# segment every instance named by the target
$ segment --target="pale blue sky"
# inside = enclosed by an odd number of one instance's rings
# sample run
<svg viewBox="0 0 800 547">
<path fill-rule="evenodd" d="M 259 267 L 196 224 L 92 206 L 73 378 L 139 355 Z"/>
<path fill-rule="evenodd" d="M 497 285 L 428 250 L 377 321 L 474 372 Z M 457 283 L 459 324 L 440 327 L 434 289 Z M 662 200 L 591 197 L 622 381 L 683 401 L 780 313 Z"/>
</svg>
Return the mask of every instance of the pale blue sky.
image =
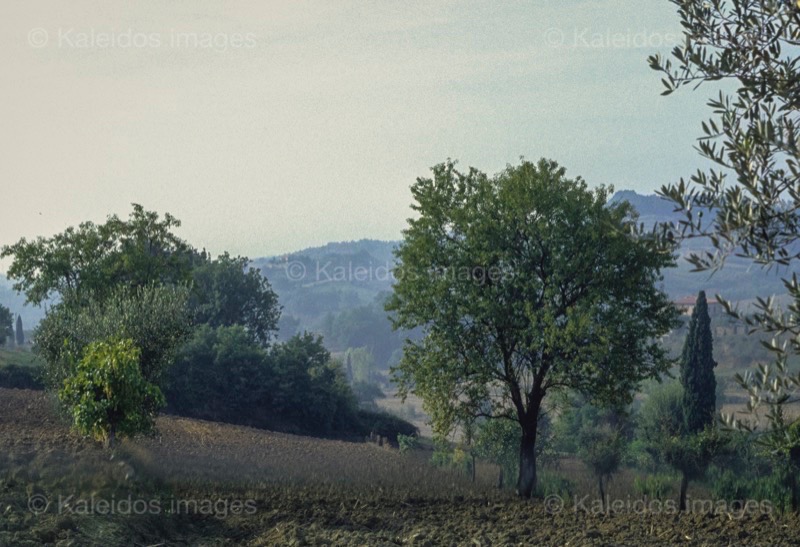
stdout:
<svg viewBox="0 0 800 547">
<path fill-rule="evenodd" d="M 184 222 L 180 234 L 196 246 L 255 257 L 289 251 L 334 240 L 399 238 L 409 212 L 411 183 L 447 157 L 492 173 L 521 157 L 551 157 L 592 184 L 609 184 L 646 193 L 690 173 L 699 163 L 693 147 L 710 89 L 661 98 L 660 77 L 647 67 L 646 57 L 657 50 L 667 52 L 681 37 L 677 16 L 668 0 L 575 0 L 398 2 L 298 1 L 211 2 L 207 0 L 118 2 L 74 0 L 67 2 L 5 2 L 0 9 L 0 120 L 0 181 L 0 244 L 56 232 L 87 219 L 102 221 L 109 212 L 126 216 L 133 201 L 160 212 L 169 211 Z"/>
</svg>

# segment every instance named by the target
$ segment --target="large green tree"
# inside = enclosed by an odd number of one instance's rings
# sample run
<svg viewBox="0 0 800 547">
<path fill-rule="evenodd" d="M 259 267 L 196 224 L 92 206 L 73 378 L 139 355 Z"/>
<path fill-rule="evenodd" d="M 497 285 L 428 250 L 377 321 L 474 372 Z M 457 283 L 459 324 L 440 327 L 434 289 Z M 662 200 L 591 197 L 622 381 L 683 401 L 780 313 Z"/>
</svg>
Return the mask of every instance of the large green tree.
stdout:
<svg viewBox="0 0 800 547">
<path fill-rule="evenodd" d="M 406 343 L 403 359 L 393 372 L 402 394 L 414 392 L 422 397 L 436 434 L 443 436 L 478 417 L 515 419 L 520 428 L 518 494 L 530 498 L 536 487 L 536 452 L 538 418 L 547 394 L 562 389 L 579 390 L 592 400 L 626 403 L 641 380 L 658 375 L 669 368 L 669 361 L 656 340 L 674 326 L 677 314 L 666 295 L 657 288 L 661 269 L 673 264 L 672 253 L 653 244 L 652 240 L 634 235 L 635 214 L 627 203 L 608 204 L 609 188 L 590 190 L 582 179 L 567 179 L 565 170 L 552 161 L 523 162 L 491 177 L 473 169 L 460 173 L 452 161 L 433 167 L 433 178 L 420 178 L 412 188 L 416 218 L 411 219 L 397 252 L 396 289 L 388 305 L 398 328 L 423 328 L 424 338 Z"/>
<path fill-rule="evenodd" d="M 783 273 L 787 294 L 783 305 L 775 298 L 757 299 L 755 314 L 746 314 L 729 306 L 729 313 L 745 320 L 753 332 L 770 334 L 775 361 L 737 378 L 750 397 L 749 413 L 757 414 L 766 408 L 766 429 L 758 426 L 764 422 L 751 416 L 727 416 L 728 425 L 755 432 L 757 441 L 794 467 L 793 475 L 800 471 L 800 426 L 785 412 L 785 406 L 799 401 L 800 375 L 791 371 L 787 363 L 791 354 L 800 354 L 800 284 L 794 271 L 800 255 L 800 98 L 800 5 L 791 0 L 670 0 L 678 9 L 685 39 L 668 60 L 657 55 L 650 57 L 650 65 L 664 75 L 665 95 L 684 87 L 719 81 L 725 82 L 717 97 L 708 101 L 714 116 L 703 124 L 698 147 L 701 156 L 710 162 L 712 168 L 699 170 L 689 180 L 665 186 L 659 192 L 684 212 L 684 219 L 676 226 L 664 228 L 685 237 L 707 237 L 715 251 L 689 257 L 699 271 L 720 268 L 732 253 Z"/>
<path fill-rule="evenodd" d="M 213 327 L 243 325 L 252 338 L 263 346 L 269 345 L 275 334 L 280 313 L 278 298 L 267 279 L 255 268 L 249 267 L 249 259 L 245 257 L 232 257 L 226 253 L 213 260 L 202 260 L 192 271 L 193 288 L 190 304 L 195 314 L 195 321 L 200 324 L 207 324 Z"/>
<path fill-rule="evenodd" d="M 713 358 L 713 344 L 709 313 L 705 292 L 700 290 L 693 310 L 680 364 L 680 381 L 683 388 L 683 414 L 687 433 L 697 433 L 713 424 L 716 407 L 716 381 L 714 370 L 717 364 Z"/>
<path fill-rule="evenodd" d="M 12 245 L 4 245 L 0 251 L 1 258 L 13 257 L 6 276 L 14 282 L 13 288 L 25 294 L 29 302 L 38 305 L 55 296 L 63 297 L 67 295 L 75 301 L 92 298 L 101 298 L 119 286 L 138 287 L 154 284 L 181 284 L 190 282 L 192 265 L 199 257 L 190 246 L 174 234 L 173 230 L 180 226 L 180 221 L 167 213 L 162 221 L 157 213 L 145 210 L 141 205 L 135 204 L 128 220 L 122 220 L 115 215 L 110 216 L 104 224 L 85 222 L 49 238 L 39 237 L 33 241 L 23 239 Z"/>
</svg>

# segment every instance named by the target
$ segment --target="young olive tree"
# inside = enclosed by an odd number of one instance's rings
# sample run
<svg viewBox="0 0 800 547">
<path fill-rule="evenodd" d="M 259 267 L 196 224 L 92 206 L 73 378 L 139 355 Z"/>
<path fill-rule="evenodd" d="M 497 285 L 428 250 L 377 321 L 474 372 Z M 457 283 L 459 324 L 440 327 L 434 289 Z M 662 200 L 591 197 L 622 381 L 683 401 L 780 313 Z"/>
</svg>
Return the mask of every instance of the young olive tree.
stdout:
<svg viewBox="0 0 800 547">
<path fill-rule="evenodd" d="M 639 382 L 668 370 L 670 362 L 656 340 L 676 324 L 676 312 L 666 295 L 657 288 L 662 268 L 673 265 L 673 254 L 650 239 L 634 235 L 635 215 L 628 203 L 608 204 L 609 188 L 590 190 L 582 179 L 570 180 L 555 162 L 544 160 L 535 163 L 524 161 L 490 177 L 474 169 L 461 173 L 450 160 L 433 168 L 433 179 L 420 178 L 412 188 L 416 218 L 411 219 L 396 253 L 398 261 L 394 294 L 387 305 L 397 328 L 424 330 L 420 341 L 406 341 L 403 359 L 392 371 L 403 395 L 413 392 L 422 397 L 436 434 L 443 436 L 478 417 L 514 420 L 520 428 L 518 494 L 526 499 L 534 493 L 536 482 L 536 451 L 539 417 L 546 395 L 559 390 L 576 390 L 599 402 L 627 403 Z"/>
</svg>

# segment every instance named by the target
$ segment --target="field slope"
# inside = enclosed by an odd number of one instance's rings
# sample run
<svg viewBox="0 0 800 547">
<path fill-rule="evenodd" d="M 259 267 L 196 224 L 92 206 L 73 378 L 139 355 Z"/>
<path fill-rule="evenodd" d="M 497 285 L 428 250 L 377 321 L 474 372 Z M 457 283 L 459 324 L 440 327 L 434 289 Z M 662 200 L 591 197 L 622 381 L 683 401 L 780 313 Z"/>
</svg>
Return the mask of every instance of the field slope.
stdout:
<svg viewBox="0 0 800 547">
<path fill-rule="evenodd" d="M 543 502 L 523 502 L 492 489 L 493 470 L 481 467 L 476 485 L 463 476 L 429 466 L 429 453 L 406 454 L 373 445 L 314 439 L 175 417 L 160 418 L 158 437 L 125 442 L 113 457 L 96 444 L 70 433 L 43 392 L 0 389 L 0 545 L 568 545 L 781 545 L 800 544 L 798 519 L 766 515 L 737 517 L 729 514 L 596 514 L 567 507 L 553 515 L 546 512 Z"/>
</svg>

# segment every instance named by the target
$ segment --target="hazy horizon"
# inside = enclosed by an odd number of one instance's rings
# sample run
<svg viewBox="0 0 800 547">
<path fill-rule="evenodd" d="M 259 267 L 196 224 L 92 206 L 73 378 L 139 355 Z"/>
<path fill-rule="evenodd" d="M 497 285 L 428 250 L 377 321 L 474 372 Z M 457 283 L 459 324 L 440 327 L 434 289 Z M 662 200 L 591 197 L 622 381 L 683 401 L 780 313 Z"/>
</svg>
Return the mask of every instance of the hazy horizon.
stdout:
<svg viewBox="0 0 800 547">
<path fill-rule="evenodd" d="M 132 201 L 161 213 L 170 212 L 184 223 L 177 233 L 196 247 L 254 257 L 280 254 L 333 241 L 399 239 L 410 211 L 410 184 L 449 157 L 492 174 L 523 156 L 529 159 L 552 158 L 591 185 L 608 184 L 645 194 L 691 173 L 700 162 L 692 146 L 705 115 L 706 90 L 663 98 L 659 75 L 647 67 L 647 55 L 669 51 L 681 34 L 677 16 L 668 1 L 646 0 L 632 10 L 628 1 L 502 3 L 454 2 L 360 5 L 354 2 L 246 2 L 224 7 L 208 1 L 161 4 L 146 2 L 116 6 L 95 2 L 12 4 L 0 8 L 2 89 L 3 145 L 0 245 L 57 232 L 88 219 L 100 223 L 111 213 L 127 218 Z"/>
</svg>

